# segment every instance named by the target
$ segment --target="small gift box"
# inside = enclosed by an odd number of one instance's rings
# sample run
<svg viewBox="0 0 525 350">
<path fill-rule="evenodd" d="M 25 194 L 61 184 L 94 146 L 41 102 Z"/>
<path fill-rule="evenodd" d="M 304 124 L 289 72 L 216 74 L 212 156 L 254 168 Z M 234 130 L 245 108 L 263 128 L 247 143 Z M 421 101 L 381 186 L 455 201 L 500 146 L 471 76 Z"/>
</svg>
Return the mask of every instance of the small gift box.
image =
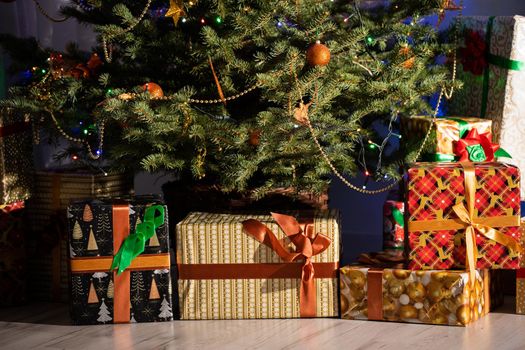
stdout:
<svg viewBox="0 0 525 350">
<path fill-rule="evenodd" d="M 267 318 L 338 317 L 338 289 L 337 278 L 340 250 L 340 226 L 336 212 L 300 213 L 299 218 L 282 214 L 262 215 L 234 215 L 191 212 L 177 227 L 177 259 L 179 276 L 178 285 L 181 319 L 244 319 Z"/>
<path fill-rule="evenodd" d="M 525 130 L 524 126 L 525 104 L 525 53 L 523 49 L 525 38 L 525 17 L 519 16 L 506 17 L 502 16 L 492 17 L 468 16 L 461 19 L 458 68 L 458 79 L 464 82 L 464 87 L 456 92 L 450 106 L 451 111 L 465 115 L 473 115 L 493 120 L 493 139 L 512 155 L 514 163 L 521 169 L 525 168 Z M 522 186 L 522 197 L 525 197 L 525 187 Z"/>
<path fill-rule="evenodd" d="M 71 315 L 74 324 L 91 324 L 165 321 L 172 319 L 169 242 L 167 216 L 164 204 L 151 197 L 136 197 L 127 201 L 121 200 L 93 200 L 73 202 L 68 208 L 69 240 L 69 250 L 71 277 Z"/>
<path fill-rule="evenodd" d="M 483 149 L 488 146 L 487 153 L 493 150 L 491 131 L 492 122 L 489 120 L 470 117 L 442 117 L 435 120 L 435 130 L 433 130 L 427 146 L 424 148 L 428 151 L 424 156 L 426 160 L 433 161 L 448 162 L 458 160 L 466 153 L 460 154 L 457 148 L 460 144 L 464 147 L 474 144 L 477 145 Z M 423 140 L 429 129 L 432 127 L 433 119 L 427 116 L 413 116 L 401 118 L 401 133 L 408 143 L 415 142 Z M 494 150 L 492 154 L 485 155 L 485 159 L 479 160 L 470 159 L 476 161 L 494 160 Z M 465 141 L 458 144 L 459 140 L 468 140 L 471 142 Z"/>
<path fill-rule="evenodd" d="M 387 200 L 383 207 L 383 250 L 385 251 L 398 252 L 402 254 L 404 249 L 404 201 Z"/>
<path fill-rule="evenodd" d="M 519 268 L 521 252 L 520 239 L 520 173 L 517 167 L 500 163 L 417 163 L 408 169 L 407 184 L 407 220 L 409 269 L 447 269 L 467 267 L 472 272 L 474 268 L 515 269 Z"/>
<path fill-rule="evenodd" d="M 488 270 L 476 270 L 473 280 L 468 272 L 462 271 L 412 271 L 397 269 L 387 269 L 346 266 L 341 269 L 341 313 L 343 319 L 354 319 L 436 324 L 459 326 L 464 326 L 478 319 L 489 312 L 490 304 L 488 292 Z"/>
</svg>

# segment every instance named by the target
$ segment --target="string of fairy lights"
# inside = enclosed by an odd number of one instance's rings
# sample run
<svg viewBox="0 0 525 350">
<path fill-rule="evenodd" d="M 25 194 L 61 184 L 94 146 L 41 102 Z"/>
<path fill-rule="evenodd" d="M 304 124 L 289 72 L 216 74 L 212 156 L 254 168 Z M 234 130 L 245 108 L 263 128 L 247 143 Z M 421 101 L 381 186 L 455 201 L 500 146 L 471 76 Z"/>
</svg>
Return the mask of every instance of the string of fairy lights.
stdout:
<svg viewBox="0 0 525 350">
<path fill-rule="evenodd" d="M 365 177 L 364 184 L 360 187 L 352 184 L 336 169 L 331 158 L 326 152 L 317 138 L 315 129 L 307 115 L 307 125 L 315 144 L 335 175 L 348 187 L 363 194 L 375 194 L 387 191 L 395 187 L 398 183 L 394 181 L 377 190 L 367 190 L 369 179 L 373 177 L 377 179 L 377 175 L 381 173 L 383 160 L 385 151 L 390 143 L 390 138 L 395 137 L 401 140 L 401 136 L 394 131 L 394 127 L 399 115 L 397 111 L 392 111 L 388 124 L 386 135 L 379 143 L 375 142 L 359 129 L 358 130 L 360 148 L 357 158 L 358 163 L 362 169 Z M 108 63 L 112 61 L 112 52 L 109 41 L 132 30 L 144 19 L 145 15 L 154 13 L 155 16 L 168 16 L 170 9 L 164 8 L 150 9 L 152 0 L 147 0 L 145 5 L 139 16 L 129 25 L 113 35 L 103 35 L 101 40 L 105 59 Z M 48 111 L 56 128 L 64 138 L 75 143 L 84 144 L 87 148 L 89 157 L 95 160 L 101 158 L 104 135 L 104 122 L 100 123 L 98 134 L 98 146 L 94 151 L 87 139 L 71 136 L 62 127 L 53 113 Z M 224 103 L 223 99 L 191 99 L 182 103 L 191 104 L 211 104 Z M 432 117 L 434 121 L 438 114 L 443 97 L 451 98 L 452 92 L 441 88 L 435 112 Z M 209 19 L 202 17 L 196 20 L 203 26 L 208 25 L 210 21 L 219 26 L 224 22 L 222 16 L 215 16 Z M 374 174 L 370 171 L 370 163 L 367 159 L 367 149 L 377 151 L 377 159 Z M 69 17 L 57 18 L 49 15 L 43 8 L 37 0 L 33 0 L 37 8 L 45 17 L 54 22 L 63 22 Z M 187 24 L 190 20 L 183 8 L 177 14 L 177 19 L 173 18 L 176 26 L 179 19 L 182 24 Z M 238 94 L 225 98 L 231 100 L 239 98 L 261 86 L 257 83 Z M 76 3 L 84 11 L 89 12 L 94 9 L 87 1 L 81 0 Z M 291 22 L 278 18 L 275 25 L 279 28 L 283 28 L 295 25 Z M 342 23 L 346 23 L 354 16 L 360 16 L 359 10 L 356 6 L 356 13 L 342 17 Z M 431 132 L 430 128 L 417 154 L 418 158 Z M 456 63 L 455 51 L 454 56 L 452 80 L 455 81 Z M 368 35 L 366 39 L 367 44 L 372 44 L 376 39 Z M 173 95 L 150 99 L 173 100 Z M 370 70 L 360 63 L 354 62 L 371 74 Z M 50 72 L 44 68 L 40 71 L 47 77 Z M 139 94 L 131 93 L 129 99 L 136 99 Z M 84 136 L 88 134 L 88 129 L 83 129 Z M 195 4 L 191 0 L 187 5 L 191 6 Z M 463 6 L 463 1 L 461 1 L 460 12 Z M 384 174 L 384 180 L 390 177 Z M 250 10 L 246 7 L 245 12 Z M 33 70 L 39 68 L 34 66 Z"/>
</svg>

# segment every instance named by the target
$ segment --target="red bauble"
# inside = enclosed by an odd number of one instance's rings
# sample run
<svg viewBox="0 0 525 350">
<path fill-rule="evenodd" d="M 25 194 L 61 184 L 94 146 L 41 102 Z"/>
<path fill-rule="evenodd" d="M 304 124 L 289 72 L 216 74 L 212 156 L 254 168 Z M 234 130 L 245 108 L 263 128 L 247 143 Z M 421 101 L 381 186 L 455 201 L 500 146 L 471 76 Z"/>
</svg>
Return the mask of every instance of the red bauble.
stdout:
<svg viewBox="0 0 525 350">
<path fill-rule="evenodd" d="M 307 51 L 307 61 L 310 65 L 315 66 L 326 66 L 330 61 L 330 51 L 328 47 L 320 43 L 318 40 L 314 45 L 310 46 Z"/>
<path fill-rule="evenodd" d="M 152 99 L 153 98 L 161 98 L 164 96 L 162 88 L 157 84 L 152 82 L 150 82 L 143 85 L 143 87 L 144 91 L 148 91 Z"/>
</svg>

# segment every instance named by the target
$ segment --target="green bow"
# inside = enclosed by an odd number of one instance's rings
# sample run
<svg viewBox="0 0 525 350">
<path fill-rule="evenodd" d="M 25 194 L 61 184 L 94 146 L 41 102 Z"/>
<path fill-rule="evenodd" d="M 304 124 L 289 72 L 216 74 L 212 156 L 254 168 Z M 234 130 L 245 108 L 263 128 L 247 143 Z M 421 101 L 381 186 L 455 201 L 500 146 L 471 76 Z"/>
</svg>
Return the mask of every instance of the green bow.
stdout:
<svg viewBox="0 0 525 350">
<path fill-rule="evenodd" d="M 473 162 L 482 162 L 488 159 L 483 148 L 481 144 L 476 144 L 474 145 L 470 145 L 466 147 L 469 156 L 469 160 Z"/>
<path fill-rule="evenodd" d="M 396 207 L 395 206 L 392 210 L 392 214 L 395 221 L 400 227 L 404 228 L 404 216 L 400 209 Z"/>
<path fill-rule="evenodd" d="M 525 62 L 518 61 L 507 58 L 490 53 L 490 49 L 491 45 L 493 30 L 495 17 L 491 16 L 488 21 L 487 25 L 486 34 L 487 56 L 488 63 L 505 69 L 519 71 L 525 69 Z M 489 88 L 490 74 L 490 70 L 488 66 L 484 72 L 483 78 L 483 82 L 482 99 L 480 116 L 485 117 L 486 115 L 488 102 Z"/>
<path fill-rule="evenodd" d="M 132 260 L 145 251 L 145 242 L 155 235 L 156 229 L 164 224 L 165 218 L 165 208 L 161 205 L 156 205 L 146 208 L 144 216 L 143 222 L 137 225 L 134 234 L 130 234 L 123 242 L 117 254 L 114 256 L 110 272 L 117 268 L 118 270 L 117 274 L 121 274 L 127 268 L 131 265 Z"/>
</svg>

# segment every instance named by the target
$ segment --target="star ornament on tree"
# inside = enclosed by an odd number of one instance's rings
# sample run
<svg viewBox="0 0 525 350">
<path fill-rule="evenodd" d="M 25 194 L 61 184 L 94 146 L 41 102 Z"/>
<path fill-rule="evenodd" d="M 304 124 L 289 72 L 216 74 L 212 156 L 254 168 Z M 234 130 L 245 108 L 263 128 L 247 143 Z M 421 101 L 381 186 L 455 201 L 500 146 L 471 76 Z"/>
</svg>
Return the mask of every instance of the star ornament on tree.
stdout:
<svg viewBox="0 0 525 350">
<path fill-rule="evenodd" d="M 463 9 L 462 8 L 462 7 L 457 5 L 454 0 L 443 0 L 441 6 L 439 10 L 438 19 L 438 26 L 443 22 L 446 16 L 446 12 L 449 11 L 455 11 Z"/>
<path fill-rule="evenodd" d="M 309 102 L 305 104 L 302 100 L 299 104 L 299 106 L 295 108 L 294 113 L 294 119 L 299 123 L 303 125 L 307 124 L 309 108 L 312 104 L 312 102 Z"/>
<path fill-rule="evenodd" d="M 183 0 L 170 0 L 170 6 L 168 10 L 165 15 L 165 17 L 172 17 L 174 23 L 176 27 L 178 23 L 181 16 L 185 16 L 186 14 L 184 7 Z"/>
</svg>

